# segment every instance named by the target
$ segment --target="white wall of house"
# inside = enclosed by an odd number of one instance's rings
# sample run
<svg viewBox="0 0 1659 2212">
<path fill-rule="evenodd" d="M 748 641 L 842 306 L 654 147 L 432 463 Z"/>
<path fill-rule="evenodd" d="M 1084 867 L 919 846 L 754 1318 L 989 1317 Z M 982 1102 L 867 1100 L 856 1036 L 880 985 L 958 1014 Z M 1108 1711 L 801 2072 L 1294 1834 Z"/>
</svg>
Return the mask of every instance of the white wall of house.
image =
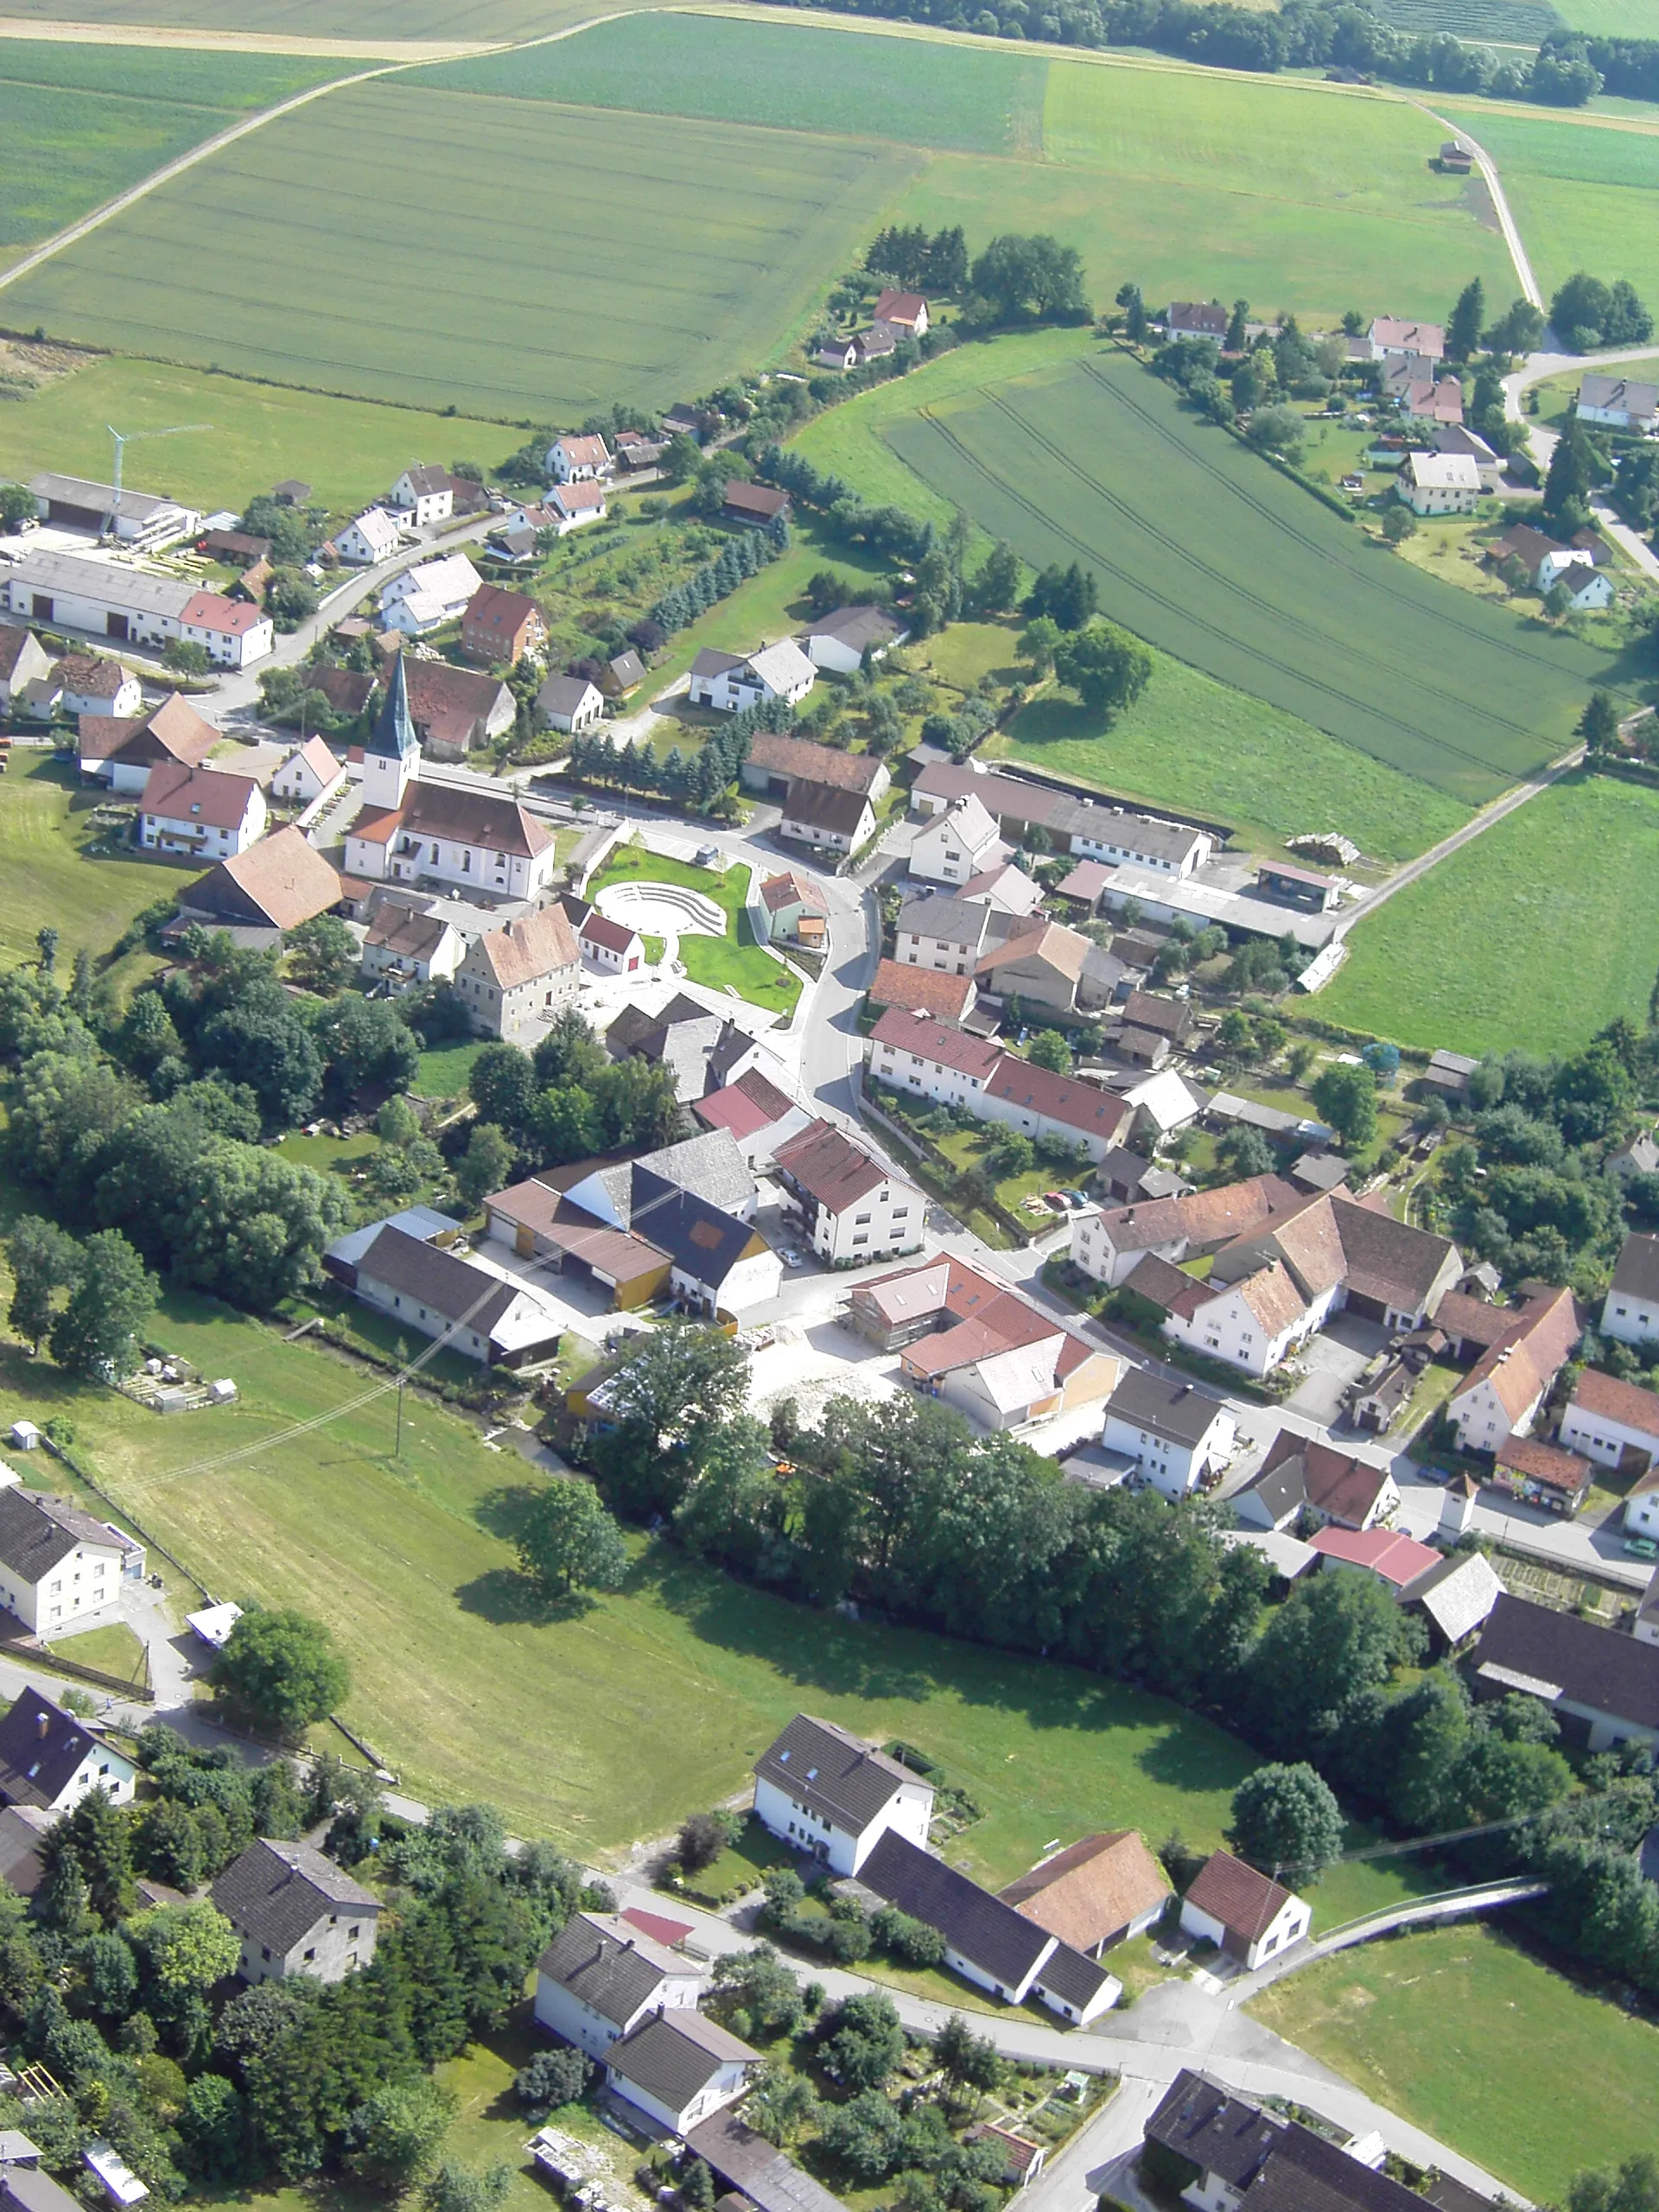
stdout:
<svg viewBox="0 0 1659 2212">
<path fill-rule="evenodd" d="M 575 996 L 580 978 L 579 963 L 556 969 L 526 982 L 504 988 L 497 985 L 487 961 L 474 946 L 461 961 L 454 977 L 454 988 L 461 998 L 478 1032 L 512 1044 L 539 1040 L 541 1030 Z"/>
<path fill-rule="evenodd" d="M 838 1213 L 810 1203 L 801 1208 L 804 1222 L 809 1214 L 813 1217 L 808 1236 L 813 1250 L 832 1263 L 858 1262 L 907 1253 L 920 1248 L 925 1223 L 925 1202 L 919 1190 L 899 1179 L 890 1179 Z"/>
<path fill-rule="evenodd" d="M 1609 1291 L 1605 1301 L 1599 1325 L 1602 1334 L 1632 1345 L 1659 1340 L 1659 1304 L 1617 1289 Z"/>
<path fill-rule="evenodd" d="M 1563 1415 L 1559 1439 L 1565 1447 L 1589 1458 L 1599 1465 L 1617 1469 L 1623 1452 L 1627 1446 L 1659 1461 L 1659 1431 L 1650 1432 L 1614 1421 L 1605 1414 L 1592 1414 L 1576 1405 L 1570 1405 Z"/>
<path fill-rule="evenodd" d="M 786 802 L 778 835 L 816 849 L 849 854 L 858 851 L 874 832 L 874 816 L 868 800 L 864 801 L 855 828 L 849 832 L 829 828 L 791 816 Z"/>
<path fill-rule="evenodd" d="M 1630 1497 L 1625 1501 L 1623 1525 L 1629 1533 L 1650 1536 L 1659 1535 L 1659 1489 L 1641 1491 Z M 1653 1624 L 1654 1633 L 1643 1640 L 1659 1641 L 1659 1621 Z M 1638 1623 L 1636 1633 L 1642 1635 L 1642 1627 Z"/>
<path fill-rule="evenodd" d="M 1265 1376 L 1317 1331 L 1328 1312 L 1332 1298 L 1327 1296 L 1276 1334 L 1268 1333 L 1243 1296 L 1242 1284 L 1224 1290 L 1190 1319 L 1170 1314 L 1162 1324 L 1162 1334 L 1209 1357 L 1218 1358 L 1257 1377 Z"/>
<path fill-rule="evenodd" d="M 347 873 L 414 882 L 428 875 L 461 887 L 468 893 L 530 899 L 548 887 L 556 869 L 556 852 L 552 842 L 536 857 L 505 853 L 496 849 L 437 839 L 400 829 L 385 845 L 347 836 Z"/>
<path fill-rule="evenodd" d="M 1311 1916 L 1309 1908 L 1302 1899 L 1292 1895 L 1268 1928 L 1243 1950 L 1226 1942 L 1227 1932 L 1224 1924 L 1185 1899 L 1180 1909 L 1181 1929 L 1201 1939 L 1205 1938 L 1242 1957 L 1246 1971 L 1253 1971 L 1268 1958 L 1277 1955 L 1306 1934 Z"/>
<path fill-rule="evenodd" d="M 1446 1408 L 1446 1416 L 1458 1428 L 1459 1446 L 1465 1451 L 1494 1451 L 1511 1435 L 1529 1435 L 1546 1392 L 1541 1388 L 1518 1417 L 1512 1421 L 1500 1400 L 1491 1376 L 1452 1395 Z"/>
<path fill-rule="evenodd" d="M 744 1314 L 778 1298 L 781 1287 L 782 1263 L 777 1253 L 769 1249 L 736 1262 L 715 1294 L 717 1307 L 741 1319 Z"/>
<path fill-rule="evenodd" d="M 241 1944 L 239 1971 L 242 1979 L 251 1984 L 301 1975 L 335 1984 L 372 1961 L 378 1937 L 378 1913 L 344 1905 L 338 1912 L 321 1913 L 317 1920 L 285 1954 L 275 1954 L 270 1946 L 261 1946 L 245 1929 L 236 1928 Z"/>
<path fill-rule="evenodd" d="M 1208 861 L 1213 851 L 1213 839 L 1206 833 L 1193 831 L 1190 846 L 1178 856 L 1141 850 L 1135 843 L 1132 824 L 1111 830 L 1092 824 L 1071 835 L 1069 848 L 1075 855 L 1113 865 L 1125 864 L 1144 867 L 1183 880 Z"/>
<path fill-rule="evenodd" d="M 675 2110 L 639 2086 L 629 2082 L 614 2064 L 607 2064 L 607 2075 L 609 2087 L 624 2099 L 672 2133 L 683 2136 L 691 2128 L 742 2094 L 748 2082 L 747 2061 L 734 2060 L 722 2063 L 714 2076 L 682 2109 Z"/>
<path fill-rule="evenodd" d="M 775 1837 L 818 1858 L 837 1877 L 856 1874 L 884 1834 L 893 1833 L 925 1849 L 934 1798 L 933 1790 L 920 1781 L 899 1784 L 887 1803 L 863 1829 L 855 1832 L 838 1826 L 824 1815 L 810 1811 L 772 1780 L 757 1777 L 754 1802 L 755 1816 Z"/>
<path fill-rule="evenodd" d="M 689 1968 L 685 1975 L 663 1976 L 651 1993 L 622 2024 L 616 2024 L 553 1978 L 538 1972 L 533 2010 L 537 2024 L 582 2049 L 589 2057 L 602 2061 L 611 2044 L 659 2006 L 665 2010 L 696 2008 L 702 1977 Z"/>
<path fill-rule="evenodd" d="M 978 945 L 968 945 L 957 940 L 935 938 L 912 930 L 898 932 L 895 944 L 895 958 L 899 964 L 911 964 L 959 976 L 970 973 L 977 957 Z"/>
<path fill-rule="evenodd" d="M 1101 1439 L 1105 1448 L 1135 1459 L 1144 1478 L 1166 1497 L 1176 1501 L 1192 1494 L 1211 1467 L 1218 1467 L 1232 1451 L 1236 1433 L 1235 1421 L 1218 1405 L 1216 1416 L 1197 1444 L 1186 1445 L 1142 1428 L 1108 1406 Z"/>
<path fill-rule="evenodd" d="M 782 697 L 794 704 L 807 695 L 816 680 L 816 671 L 809 665 L 806 672 L 780 691 L 757 677 L 746 662 L 716 675 L 692 675 L 688 696 L 692 705 L 706 705 L 719 711 L 737 713 L 760 703 L 763 699 Z"/>
<path fill-rule="evenodd" d="M 339 787 L 347 776 L 344 764 L 335 761 L 334 777 L 326 784 L 297 749 L 278 768 L 271 779 L 270 789 L 274 797 L 305 804 Z"/>
<path fill-rule="evenodd" d="M 906 861 L 908 874 L 917 879 L 960 886 L 980 871 L 985 855 L 1001 845 L 995 822 L 987 817 L 979 826 L 978 834 L 954 811 L 935 819 L 915 837 Z M 972 811 L 983 814 L 976 804 Z"/>
<path fill-rule="evenodd" d="M 872 1047 L 871 1069 L 873 1076 L 911 1094 L 935 1102 L 967 1106 L 976 1112 L 986 1080 L 887 1043 L 876 1043 Z"/>
<path fill-rule="evenodd" d="M 180 852 L 217 859 L 241 853 L 264 836 L 270 816 L 264 792 L 256 785 L 251 790 L 240 823 L 227 827 L 206 825 L 198 819 L 148 813 L 140 814 L 141 843 L 148 850 Z"/>
<path fill-rule="evenodd" d="M 60 1633 L 68 1624 L 118 1602 L 127 1554 L 118 1547 L 83 1542 L 34 1582 L 9 1565 L 0 1563 L 0 1602 L 30 1630 L 48 1637 Z"/>
<path fill-rule="evenodd" d="M 1109 1287 L 1121 1287 L 1147 1252 L 1176 1265 L 1185 1255 L 1188 1241 L 1184 1232 L 1157 1244 L 1136 1244 L 1121 1248 L 1114 1245 L 1100 1213 L 1082 1213 L 1072 1216 L 1070 1259 L 1081 1271 Z"/>
<path fill-rule="evenodd" d="M 1052 1135 L 1070 1144 L 1081 1146 L 1091 1160 L 1098 1160 L 1123 1139 L 1122 1124 L 1110 1136 L 1094 1130 L 1084 1130 L 1007 1099 L 998 1096 L 985 1089 L 966 1102 L 979 1117 L 1018 1129 L 1035 1140 Z"/>
</svg>

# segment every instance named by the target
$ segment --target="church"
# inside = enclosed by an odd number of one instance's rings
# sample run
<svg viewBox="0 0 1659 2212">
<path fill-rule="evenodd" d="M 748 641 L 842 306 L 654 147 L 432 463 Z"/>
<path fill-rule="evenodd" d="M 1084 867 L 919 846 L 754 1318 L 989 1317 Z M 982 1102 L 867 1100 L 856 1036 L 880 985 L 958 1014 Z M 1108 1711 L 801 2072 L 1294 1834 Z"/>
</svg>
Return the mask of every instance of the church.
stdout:
<svg viewBox="0 0 1659 2212">
<path fill-rule="evenodd" d="M 346 835 L 346 874 L 365 880 L 438 885 L 461 893 L 532 900 L 549 890 L 556 868 L 553 834 L 514 800 L 481 789 L 421 780 L 421 750 L 410 709 L 404 657 L 398 653 L 363 760 L 363 808 Z"/>
</svg>

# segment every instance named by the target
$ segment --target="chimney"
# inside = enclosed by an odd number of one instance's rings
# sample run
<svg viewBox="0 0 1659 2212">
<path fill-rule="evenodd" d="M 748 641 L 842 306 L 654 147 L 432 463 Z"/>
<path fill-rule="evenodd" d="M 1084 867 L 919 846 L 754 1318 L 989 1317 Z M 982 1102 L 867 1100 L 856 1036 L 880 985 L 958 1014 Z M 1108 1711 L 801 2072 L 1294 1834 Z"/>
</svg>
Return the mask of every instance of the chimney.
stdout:
<svg viewBox="0 0 1659 2212">
<path fill-rule="evenodd" d="M 50 1711 L 42 1709 L 37 1715 L 37 1737 L 39 1740 L 44 1741 L 49 1734 L 51 1721 Z"/>
</svg>

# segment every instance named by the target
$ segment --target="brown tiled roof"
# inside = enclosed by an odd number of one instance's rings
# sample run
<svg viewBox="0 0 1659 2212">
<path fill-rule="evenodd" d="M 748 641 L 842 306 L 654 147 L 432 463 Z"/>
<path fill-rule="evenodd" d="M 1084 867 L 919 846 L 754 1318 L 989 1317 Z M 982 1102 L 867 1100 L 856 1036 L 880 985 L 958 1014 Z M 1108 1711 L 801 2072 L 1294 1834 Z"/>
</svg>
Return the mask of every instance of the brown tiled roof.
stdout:
<svg viewBox="0 0 1659 2212">
<path fill-rule="evenodd" d="M 302 671 L 307 689 L 320 692 L 336 713 L 350 715 L 360 715 L 368 705 L 374 690 L 374 679 L 371 675 L 346 668 L 326 665 L 313 665 Z"/>
<path fill-rule="evenodd" d="M 770 772 L 869 794 L 879 778 L 883 764 L 868 755 L 856 754 L 778 733 L 762 731 L 754 734 L 747 757 L 748 762 Z M 734 656 L 731 664 L 739 664 Z"/>
<path fill-rule="evenodd" d="M 541 610 L 532 598 L 500 586 L 484 582 L 474 594 L 462 614 L 462 635 L 469 645 L 496 642 L 506 646 L 515 641 L 527 623 L 541 616 Z"/>
<path fill-rule="evenodd" d="M 883 1013 L 873 1033 L 873 1043 L 915 1054 L 934 1064 L 982 1080 L 990 1076 L 1001 1055 L 997 1045 L 923 1013 L 891 1006 Z"/>
<path fill-rule="evenodd" d="M 1518 1314 L 1511 1313 L 1510 1328 L 1484 1353 L 1453 1395 L 1458 1397 L 1489 1381 L 1510 1421 L 1519 1421 L 1537 1402 L 1567 1357 L 1583 1331 L 1571 1291 L 1562 1288 L 1532 1298 Z"/>
<path fill-rule="evenodd" d="M 1386 1211 L 1334 1193 L 1320 1202 L 1332 1207 L 1346 1257 L 1348 1289 L 1402 1310 L 1422 1304 L 1453 1248 L 1450 1241 L 1400 1221 Z"/>
<path fill-rule="evenodd" d="M 1324 1443 L 1281 1428 L 1270 1446 L 1254 1484 L 1271 1494 L 1283 1485 L 1269 1482 L 1281 1468 L 1299 1478 L 1306 1501 L 1333 1521 L 1358 1529 L 1376 1508 L 1380 1492 L 1392 1479 L 1388 1471 Z"/>
<path fill-rule="evenodd" d="M 880 963 L 868 995 L 872 1004 L 927 1013 L 942 1020 L 959 1021 L 973 1003 L 976 994 L 975 979 L 902 964 L 885 957 Z"/>
<path fill-rule="evenodd" d="M 1073 983 L 1079 978 L 1090 948 L 1090 941 L 1060 924 L 1046 921 L 1039 915 L 1028 918 L 1029 925 L 999 944 L 993 944 L 977 958 L 976 972 L 986 975 L 1002 964 L 1029 958 L 1040 959 Z"/>
<path fill-rule="evenodd" d="M 1659 1436 L 1659 1395 L 1588 1367 L 1582 1373 L 1573 1391 L 1573 1404 L 1590 1413 L 1646 1433 Z"/>
<path fill-rule="evenodd" d="M 770 522 L 779 513 L 788 513 L 791 503 L 788 493 L 768 486 L 737 480 L 729 480 L 724 487 L 723 504 L 728 509 Z"/>
<path fill-rule="evenodd" d="M 1306 1203 L 1305 1195 L 1277 1176 L 1266 1175 L 1191 1193 L 1185 1197 L 1141 1201 L 1103 1213 L 1102 1224 L 1116 1250 L 1145 1249 L 1184 1239 L 1192 1246 L 1212 1246 L 1258 1230 L 1276 1214 L 1297 1209 Z"/>
<path fill-rule="evenodd" d="M 1247 1942 L 1255 1942 L 1270 1926 L 1294 1894 L 1225 1850 L 1217 1850 L 1205 1863 L 1186 1892 L 1186 1898 L 1198 1909 L 1220 1923 L 1227 1930 Z"/>
<path fill-rule="evenodd" d="M 1284 1266 L 1275 1260 L 1237 1285 L 1247 1306 L 1269 1337 L 1276 1337 L 1292 1325 L 1307 1311 L 1302 1296 Z"/>
<path fill-rule="evenodd" d="M 484 672 L 458 669 L 447 663 L 404 656 L 410 717 L 423 741 L 466 746 L 475 726 L 483 723 L 499 702 L 505 687 L 500 680 Z"/>
<path fill-rule="evenodd" d="M 1170 1038 L 1181 1038 L 1192 1026 L 1192 1017 L 1190 1007 L 1185 1002 L 1152 993 L 1133 990 L 1124 1003 L 1122 1019 L 1136 1027 L 1149 1029 Z"/>
<path fill-rule="evenodd" d="M 552 842 L 550 832 L 518 803 L 485 791 L 473 791 L 450 785 L 417 782 L 411 785 L 403 808 L 391 818 L 416 833 L 474 845 L 519 857 L 535 858 Z M 361 821 L 353 826 L 353 836 L 363 836 L 365 827 Z"/>
<path fill-rule="evenodd" d="M 821 895 L 793 871 L 785 871 L 765 879 L 760 888 L 761 901 L 771 913 L 797 904 L 823 915 L 828 912 Z"/>
<path fill-rule="evenodd" d="M 333 868 L 308 843 L 302 831 L 290 823 L 226 860 L 192 886 L 185 904 L 230 918 L 288 931 L 330 909 L 341 898 L 341 881 Z"/>
<path fill-rule="evenodd" d="M 1002 1900 L 1061 1940 L 1086 1953 L 1120 1936 L 1133 1921 L 1169 1896 L 1171 1886 L 1161 1866 L 1136 1831 L 1119 1830 L 1090 1835 L 1047 1859 L 999 1892 Z"/>
<path fill-rule="evenodd" d="M 581 925 L 580 936 L 583 941 L 590 942 L 619 954 L 624 953 L 636 939 L 637 932 L 632 929 L 594 912 L 587 916 Z"/>
<path fill-rule="evenodd" d="M 233 829 L 241 824 L 258 785 L 252 779 L 169 760 L 152 767 L 139 802 L 140 815 L 200 823 L 207 828 Z"/>
<path fill-rule="evenodd" d="M 1532 1438 L 1512 1434 L 1494 1453 L 1496 1469 L 1510 1470 L 1575 1496 L 1592 1477 L 1592 1462 L 1575 1453 Z"/>
<path fill-rule="evenodd" d="M 1059 1075 L 1005 1052 L 987 1088 L 987 1096 L 1018 1106 L 1085 1134 L 1110 1139 L 1132 1118 L 1134 1109 L 1121 1096 Z"/>
<path fill-rule="evenodd" d="M 560 906 L 553 905 L 512 921 L 478 939 L 475 950 L 487 965 L 497 984 L 505 990 L 579 964 L 580 949 L 569 918 Z"/>
<path fill-rule="evenodd" d="M 1476 1343 L 1485 1348 L 1497 1343 L 1515 1325 L 1515 1309 L 1497 1306 L 1455 1291 L 1447 1293 L 1434 1311 L 1433 1325 L 1443 1332 L 1450 1340 Z"/>
<path fill-rule="evenodd" d="M 775 1164 L 832 1213 L 842 1212 L 885 1181 L 895 1179 L 874 1158 L 836 1127 L 819 1118 L 788 1141 L 775 1154 Z"/>
<path fill-rule="evenodd" d="M 65 655 L 57 664 L 55 673 L 64 690 L 79 696 L 112 699 L 129 679 L 129 671 L 115 660 L 103 656 L 73 653 Z"/>
</svg>

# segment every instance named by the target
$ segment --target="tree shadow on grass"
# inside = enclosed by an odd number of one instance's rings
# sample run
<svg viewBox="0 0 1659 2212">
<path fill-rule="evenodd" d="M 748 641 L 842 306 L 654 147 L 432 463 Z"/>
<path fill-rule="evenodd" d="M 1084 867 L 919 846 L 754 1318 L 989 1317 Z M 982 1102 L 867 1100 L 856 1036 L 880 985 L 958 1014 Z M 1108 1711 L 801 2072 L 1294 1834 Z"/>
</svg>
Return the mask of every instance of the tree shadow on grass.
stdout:
<svg viewBox="0 0 1659 2212">
<path fill-rule="evenodd" d="M 529 1576 L 513 1568 L 501 1567 L 490 1570 L 458 1587 L 455 1594 L 461 1609 L 496 1624 L 546 1626 L 579 1619 L 593 1610 L 594 1600 L 582 1591 L 550 1595 Z"/>
<path fill-rule="evenodd" d="M 510 1543 L 516 1542 L 523 1530 L 527 1516 L 541 1491 L 529 1484 L 505 1484 L 491 1490 L 476 1503 L 474 1516 L 482 1529 Z"/>
</svg>

